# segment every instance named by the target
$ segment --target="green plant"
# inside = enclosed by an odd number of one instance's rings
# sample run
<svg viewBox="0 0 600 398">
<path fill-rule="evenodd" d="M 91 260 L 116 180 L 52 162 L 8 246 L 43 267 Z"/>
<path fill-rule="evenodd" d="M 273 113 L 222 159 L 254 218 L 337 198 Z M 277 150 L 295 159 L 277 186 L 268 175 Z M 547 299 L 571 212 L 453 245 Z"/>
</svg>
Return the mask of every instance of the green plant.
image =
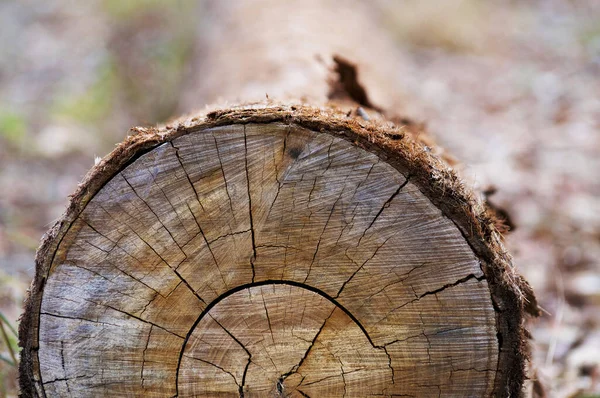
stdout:
<svg viewBox="0 0 600 398">
<path fill-rule="evenodd" d="M 17 353 L 19 350 L 17 341 L 18 339 L 18 335 L 15 329 L 8 321 L 4 315 L 0 311 L 0 337 L 4 343 L 8 352 L 9 357 L 5 357 L 4 353 L 0 352 L 0 360 L 12 366 L 17 367 L 18 365 Z M 7 333 L 10 332 L 11 334 Z"/>
</svg>

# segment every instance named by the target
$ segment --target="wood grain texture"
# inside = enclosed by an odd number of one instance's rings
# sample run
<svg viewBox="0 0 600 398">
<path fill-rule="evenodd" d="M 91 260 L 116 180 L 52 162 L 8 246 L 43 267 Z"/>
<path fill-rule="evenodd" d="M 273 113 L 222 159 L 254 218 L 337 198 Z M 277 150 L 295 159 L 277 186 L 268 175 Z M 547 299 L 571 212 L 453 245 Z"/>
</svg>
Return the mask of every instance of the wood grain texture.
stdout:
<svg viewBox="0 0 600 398">
<path fill-rule="evenodd" d="M 383 157 L 339 136 L 285 122 L 230 124 L 197 129 L 173 137 L 134 158 L 103 184 L 74 218 L 56 246 L 38 301 L 37 349 L 32 360 L 34 393 L 40 396 L 255 397 L 480 396 L 503 395 L 503 386 L 498 386 L 501 347 L 497 308 L 483 262 L 456 224 L 415 185 L 410 174 L 401 172 Z"/>
</svg>

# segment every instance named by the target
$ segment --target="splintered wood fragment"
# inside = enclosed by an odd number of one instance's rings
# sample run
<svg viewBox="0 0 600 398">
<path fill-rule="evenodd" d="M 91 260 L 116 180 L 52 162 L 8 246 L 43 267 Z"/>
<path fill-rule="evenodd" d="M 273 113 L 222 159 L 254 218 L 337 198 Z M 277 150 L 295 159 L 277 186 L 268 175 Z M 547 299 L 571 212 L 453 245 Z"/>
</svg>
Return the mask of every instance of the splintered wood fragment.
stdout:
<svg viewBox="0 0 600 398">
<path fill-rule="evenodd" d="M 21 381 L 23 396 L 265 397 L 474 396 L 517 396 L 523 380 L 524 359 L 522 282 L 514 273 L 491 218 L 442 161 L 387 123 L 346 116 L 346 112 L 299 106 L 257 105 L 228 109 L 180 122 L 178 128 L 150 129 L 134 135 L 92 170 L 74 197 L 66 214 L 49 234 L 38 253 L 36 277 L 21 327 L 22 360 Z"/>
</svg>

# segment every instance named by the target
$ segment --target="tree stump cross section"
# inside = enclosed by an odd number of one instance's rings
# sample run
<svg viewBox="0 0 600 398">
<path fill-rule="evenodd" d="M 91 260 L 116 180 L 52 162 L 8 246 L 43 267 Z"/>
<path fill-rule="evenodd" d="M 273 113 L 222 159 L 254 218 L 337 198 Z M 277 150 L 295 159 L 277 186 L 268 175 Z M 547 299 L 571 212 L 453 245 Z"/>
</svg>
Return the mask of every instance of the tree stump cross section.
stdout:
<svg viewBox="0 0 600 398">
<path fill-rule="evenodd" d="M 103 185 L 73 221 L 56 249 L 46 280 L 39 313 L 39 392 L 48 396 L 206 396 L 281 397 L 450 396 L 489 396 L 494 392 L 499 360 L 496 315 L 482 264 L 457 226 L 405 175 L 389 164 L 385 158 L 341 137 L 292 124 L 277 122 L 236 124 L 205 128 L 175 137 L 135 158 Z"/>
</svg>

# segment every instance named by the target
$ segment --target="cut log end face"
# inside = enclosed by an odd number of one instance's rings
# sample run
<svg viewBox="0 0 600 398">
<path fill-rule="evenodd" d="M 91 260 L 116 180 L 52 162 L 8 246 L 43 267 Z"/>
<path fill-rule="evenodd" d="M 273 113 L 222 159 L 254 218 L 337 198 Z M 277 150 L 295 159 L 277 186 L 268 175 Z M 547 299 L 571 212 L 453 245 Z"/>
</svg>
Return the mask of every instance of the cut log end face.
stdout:
<svg viewBox="0 0 600 398">
<path fill-rule="evenodd" d="M 108 181 L 78 215 L 56 249 L 43 292 L 39 312 L 38 391 L 47 396 L 314 397 L 420 396 L 488 396 L 493 395 L 499 355 L 495 314 L 488 285 L 478 259 L 457 227 L 404 175 L 377 156 L 339 137 L 290 125 L 271 123 L 213 127 L 182 135 L 143 154 Z"/>
</svg>

